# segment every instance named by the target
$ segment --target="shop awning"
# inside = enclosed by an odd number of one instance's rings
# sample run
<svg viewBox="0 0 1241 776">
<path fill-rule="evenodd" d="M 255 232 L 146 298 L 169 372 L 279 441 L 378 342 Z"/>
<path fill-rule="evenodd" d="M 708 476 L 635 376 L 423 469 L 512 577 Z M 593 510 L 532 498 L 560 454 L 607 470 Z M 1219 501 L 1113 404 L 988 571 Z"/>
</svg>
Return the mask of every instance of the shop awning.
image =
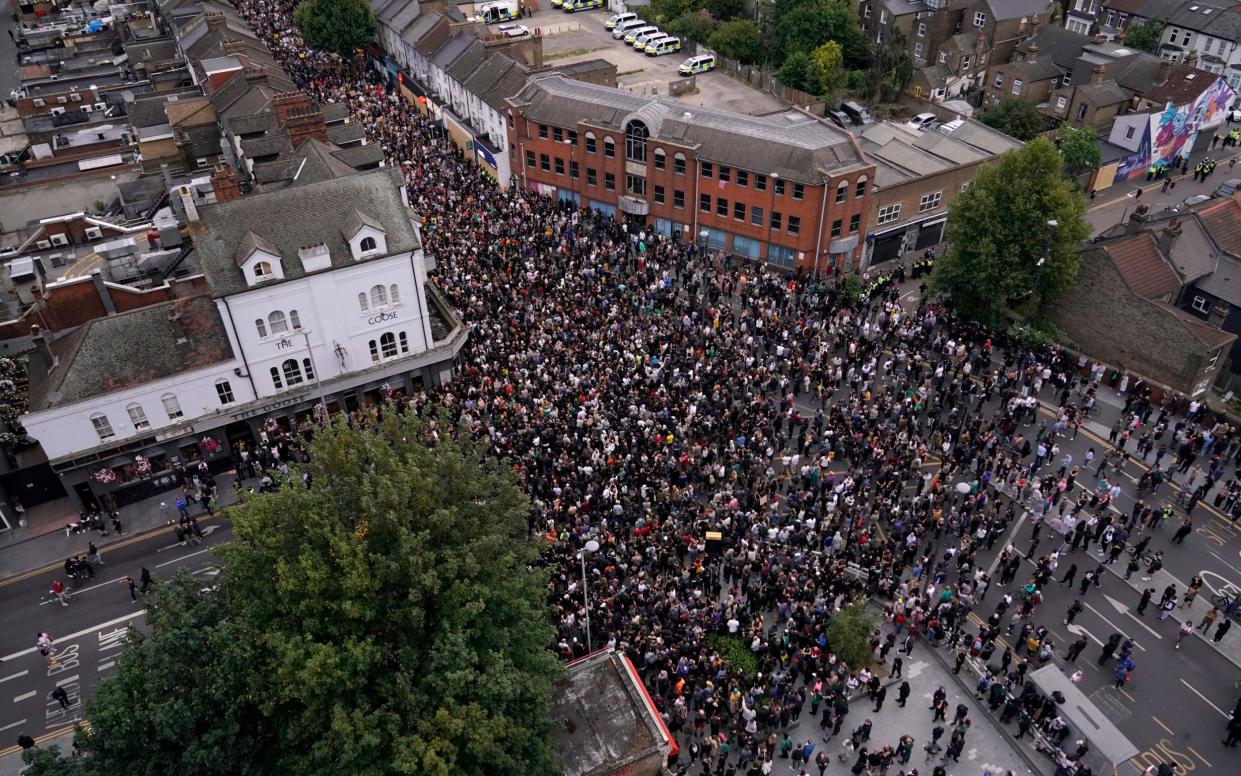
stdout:
<svg viewBox="0 0 1241 776">
<path fill-rule="evenodd" d="M 1107 719 L 1106 715 L 1074 685 L 1058 666 L 1050 664 L 1032 673 L 1029 677 L 1040 691 L 1049 696 L 1058 691 L 1064 696 L 1065 702 L 1057 705 L 1060 713 L 1071 726 L 1087 739 L 1093 749 L 1115 766 L 1122 764 L 1138 754 L 1140 750 Z"/>
</svg>

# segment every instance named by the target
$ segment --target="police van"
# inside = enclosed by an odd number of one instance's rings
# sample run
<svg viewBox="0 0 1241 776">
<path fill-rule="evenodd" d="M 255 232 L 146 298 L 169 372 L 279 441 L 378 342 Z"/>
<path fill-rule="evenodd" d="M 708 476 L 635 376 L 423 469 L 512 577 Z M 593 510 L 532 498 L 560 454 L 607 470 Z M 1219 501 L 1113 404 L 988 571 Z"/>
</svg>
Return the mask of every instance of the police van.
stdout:
<svg viewBox="0 0 1241 776">
<path fill-rule="evenodd" d="M 632 45 L 638 36 L 646 36 L 659 31 L 657 26 L 648 24 L 643 26 L 634 28 L 628 31 L 623 38 L 626 44 Z"/>
<path fill-rule="evenodd" d="M 714 55 L 697 55 L 689 58 L 678 67 L 678 73 L 683 76 L 688 76 L 706 72 L 714 69 L 716 65 L 716 61 Z"/>
<path fill-rule="evenodd" d="M 643 27 L 648 26 L 644 20 L 635 18 L 627 21 L 618 23 L 612 30 L 612 37 L 617 40 L 621 40 L 633 30 Z"/>
<path fill-rule="evenodd" d="M 670 53 L 676 52 L 681 50 L 682 45 L 681 41 L 678 37 L 669 35 L 662 38 L 654 39 L 647 44 L 644 50 L 647 56 L 659 56 Z"/>
<path fill-rule="evenodd" d="M 564 0 L 563 9 L 566 13 L 573 13 L 578 11 L 589 10 L 603 7 L 605 0 Z"/>
<path fill-rule="evenodd" d="M 610 17 L 605 21 L 605 29 L 612 30 L 618 25 L 638 18 L 636 13 L 628 12 L 625 13 L 617 14 Z"/>
<path fill-rule="evenodd" d="M 633 48 L 640 52 L 644 50 L 646 45 L 651 42 L 667 36 L 667 34 L 657 28 L 653 28 L 638 35 L 632 41 Z"/>
</svg>

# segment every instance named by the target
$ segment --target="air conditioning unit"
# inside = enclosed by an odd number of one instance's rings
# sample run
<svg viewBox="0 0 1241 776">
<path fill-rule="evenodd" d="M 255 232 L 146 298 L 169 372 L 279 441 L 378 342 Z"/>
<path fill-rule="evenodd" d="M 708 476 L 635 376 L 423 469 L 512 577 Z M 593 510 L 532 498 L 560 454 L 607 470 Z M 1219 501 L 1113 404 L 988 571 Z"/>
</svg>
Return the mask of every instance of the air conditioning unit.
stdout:
<svg viewBox="0 0 1241 776">
<path fill-rule="evenodd" d="M 36 97 L 32 99 L 32 104 L 36 107 L 44 107 L 46 103 L 44 99 L 40 97 Z"/>
<path fill-rule="evenodd" d="M 60 104 L 66 104 L 68 100 L 66 96 L 62 95 L 61 95 L 57 97 L 57 103 Z"/>
<path fill-rule="evenodd" d="M 69 243 L 67 236 L 63 234 L 51 234 L 50 239 L 52 244 L 58 246 L 67 246 Z"/>
<path fill-rule="evenodd" d="M 51 115 L 54 116 L 60 115 L 65 113 L 66 109 L 63 107 L 53 107 L 50 112 Z"/>
<path fill-rule="evenodd" d="M 40 240 L 35 243 L 37 248 L 42 250 L 46 250 L 51 248 L 51 243 L 47 240 Z"/>
<path fill-rule="evenodd" d="M 85 104 L 80 108 L 83 112 L 88 114 L 92 112 L 92 108 L 91 104 Z"/>
<path fill-rule="evenodd" d="M 98 112 L 104 112 L 107 110 L 107 106 L 106 102 L 94 102 L 94 110 Z"/>
<path fill-rule="evenodd" d="M 97 240 L 102 238 L 102 231 L 100 227 L 93 226 L 85 228 L 85 235 L 87 239 Z"/>
<path fill-rule="evenodd" d="M 81 94 L 74 92 L 69 95 L 69 100 L 76 102 L 81 102 L 82 98 Z"/>
</svg>

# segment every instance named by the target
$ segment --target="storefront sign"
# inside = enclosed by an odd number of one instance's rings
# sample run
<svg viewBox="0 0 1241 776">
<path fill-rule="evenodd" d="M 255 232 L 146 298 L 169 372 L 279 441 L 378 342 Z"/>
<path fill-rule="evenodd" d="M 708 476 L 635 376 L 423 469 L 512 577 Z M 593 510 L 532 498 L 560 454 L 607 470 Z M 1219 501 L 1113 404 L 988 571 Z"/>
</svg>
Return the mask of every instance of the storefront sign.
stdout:
<svg viewBox="0 0 1241 776">
<path fill-rule="evenodd" d="M 381 313 L 372 317 L 368 321 L 368 325 L 377 325 L 396 320 L 398 316 L 397 311 L 390 311 Z"/>
<path fill-rule="evenodd" d="M 310 395 L 307 393 L 301 393 L 296 395 L 284 397 L 278 400 L 259 405 L 251 409 L 236 413 L 231 415 L 232 420 L 240 420 L 252 417 L 286 407 L 295 405 L 306 399 Z"/>
<path fill-rule="evenodd" d="M 284 350 L 294 347 L 294 341 L 289 338 L 283 338 L 275 342 L 277 349 Z"/>
</svg>

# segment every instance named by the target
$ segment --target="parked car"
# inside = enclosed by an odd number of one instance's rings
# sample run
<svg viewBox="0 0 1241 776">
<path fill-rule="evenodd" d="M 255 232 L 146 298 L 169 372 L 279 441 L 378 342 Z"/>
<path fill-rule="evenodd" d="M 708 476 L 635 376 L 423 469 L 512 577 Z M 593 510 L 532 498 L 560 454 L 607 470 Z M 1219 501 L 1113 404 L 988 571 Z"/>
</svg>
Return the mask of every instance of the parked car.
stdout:
<svg viewBox="0 0 1241 776">
<path fill-rule="evenodd" d="M 827 109 L 824 116 L 843 129 L 851 125 L 851 120 L 846 114 L 839 110 Z"/>
<path fill-rule="evenodd" d="M 854 101 L 844 101 L 839 105 L 839 110 L 849 117 L 852 123 L 858 126 L 863 126 L 873 122 L 873 117 L 865 107 Z"/>
<path fill-rule="evenodd" d="M 1197 194 L 1189 197 L 1185 199 L 1183 204 L 1190 207 L 1209 201 L 1212 197 L 1206 194 Z"/>
<path fill-rule="evenodd" d="M 678 73 L 682 76 L 688 76 L 706 72 L 715 69 L 716 63 L 714 55 L 697 55 L 687 58 L 678 68 Z"/>
<path fill-rule="evenodd" d="M 913 117 L 906 122 L 906 125 L 912 128 L 924 131 L 930 128 L 938 121 L 937 117 L 934 113 L 924 112 Z"/>
<path fill-rule="evenodd" d="M 1234 178 L 1223 181 L 1212 194 L 1211 197 L 1231 197 L 1239 189 L 1241 189 L 1241 178 Z"/>
<path fill-rule="evenodd" d="M 526 26 L 515 24 L 504 24 L 496 28 L 497 33 L 505 37 L 512 38 L 524 37 L 529 35 L 530 31 Z"/>
<path fill-rule="evenodd" d="M 612 31 L 617 25 L 638 18 L 637 13 L 627 12 L 625 13 L 617 14 L 610 17 L 605 21 L 605 28 Z"/>
<path fill-rule="evenodd" d="M 647 56 L 659 56 L 680 51 L 682 47 L 682 43 L 679 37 L 668 35 L 660 38 L 656 38 L 649 41 L 643 50 Z"/>
</svg>

